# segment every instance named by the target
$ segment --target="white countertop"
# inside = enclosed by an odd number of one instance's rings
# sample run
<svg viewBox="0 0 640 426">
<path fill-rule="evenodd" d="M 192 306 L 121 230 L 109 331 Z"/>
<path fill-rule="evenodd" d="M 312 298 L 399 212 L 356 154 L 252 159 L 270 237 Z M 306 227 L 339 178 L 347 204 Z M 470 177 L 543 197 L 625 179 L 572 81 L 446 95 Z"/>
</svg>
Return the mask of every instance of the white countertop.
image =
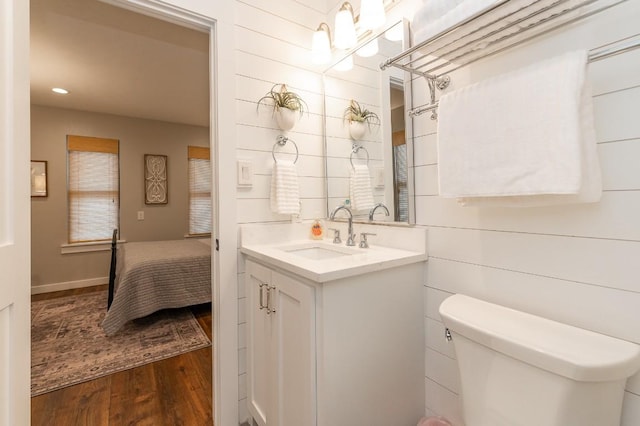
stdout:
<svg viewBox="0 0 640 426">
<path fill-rule="evenodd" d="M 332 239 L 314 240 L 307 238 L 299 238 L 273 241 L 266 244 L 261 238 L 243 238 L 240 249 L 242 253 L 261 262 L 287 271 L 319 283 L 326 282 L 418 262 L 426 261 L 428 256 L 426 250 L 415 250 L 415 244 L 407 244 L 411 249 L 402 249 L 377 245 L 373 241 L 369 241 L 370 248 L 347 247 L 344 242 L 337 244 L 333 244 Z M 351 254 L 322 260 L 306 258 L 297 253 L 288 250 L 312 246 L 320 247 L 326 250 L 334 250 Z M 423 234 L 426 242 L 426 229 L 416 229 L 415 231 Z M 257 228 L 253 228 L 250 232 L 255 232 Z"/>
</svg>

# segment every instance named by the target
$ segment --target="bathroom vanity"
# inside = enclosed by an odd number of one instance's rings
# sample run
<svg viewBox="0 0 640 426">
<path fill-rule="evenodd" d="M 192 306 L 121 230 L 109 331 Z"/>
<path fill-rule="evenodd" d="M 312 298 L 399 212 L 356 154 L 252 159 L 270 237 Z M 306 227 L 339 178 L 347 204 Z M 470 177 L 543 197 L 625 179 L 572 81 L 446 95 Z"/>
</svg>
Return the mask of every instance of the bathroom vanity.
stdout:
<svg viewBox="0 0 640 426">
<path fill-rule="evenodd" d="M 424 355 L 423 274 L 426 257 L 426 230 L 417 228 L 397 228 L 360 225 L 356 231 L 377 233 L 370 241 L 370 248 L 363 249 L 332 243 L 332 239 L 317 241 L 308 239 L 308 224 L 278 224 L 241 227 L 241 250 L 246 256 L 245 280 L 247 288 L 247 378 L 248 410 L 258 425 L 332 426 L 365 424 L 370 426 L 415 425 L 424 412 Z"/>
</svg>

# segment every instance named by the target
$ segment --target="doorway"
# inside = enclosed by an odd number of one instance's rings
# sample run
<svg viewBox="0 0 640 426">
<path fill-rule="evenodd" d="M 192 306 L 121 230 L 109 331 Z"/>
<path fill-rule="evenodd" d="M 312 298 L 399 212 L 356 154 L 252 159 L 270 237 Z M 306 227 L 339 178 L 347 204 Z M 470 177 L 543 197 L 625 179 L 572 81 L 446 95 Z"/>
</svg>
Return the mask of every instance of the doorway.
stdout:
<svg viewBox="0 0 640 426">
<path fill-rule="evenodd" d="M 142 25 L 127 26 L 126 22 L 116 16 L 116 12 L 121 12 L 134 13 L 132 12 L 122 10 L 114 11 L 114 15 L 107 14 L 107 13 L 98 13 L 86 10 L 81 7 L 74 7 L 70 1 L 47 1 L 46 4 L 50 6 L 60 6 L 61 10 L 56 17 L 58 19 L 69 24 L 75 21 L 79 21 L 89 23 L 99 20 L 99 18 L 106 18 L 116 28 L 124 32 L 128 31 L 140 36 L 149 38 L 158 43 L 163 42 L 156 36 L 154 36 L 152 32 L 148 32 L 151 25 L 149 25 L 150 20 L 156 20 L 146 15 L 139 15 L 138 20 L 147 21 Z M 104 114 L 127 115 L 133 115 L 140 114 L 139 111 L 134 108 L 140 108 L 140 106 L 136 104 L 135 101 L 128 102 L 128 106 L 133 112 L 127 112 L 100 110 L 100 106 L 94 106 L 96 113 Z M 58 108 L 68 109 L 76 109 L 81 107 L 68 100 Z M 208 126 L 210 119 L 210 115 L 208 107 L 211 103 L 211 101 L 207 95 L 205 103 L 207 109 L 204 115 Z M 85 72 L 84 77 L 95 81 L 95 69 L 91 72 Z M 103 12 L 105 7 L 109 7 L 113 9 L 120 9 L 100 2 L 96 2 L 102 9 Z M 48 76 L 50 77 L 54 75 L 55 67 L 51 66 L 47 71 Z M 46 104 L 47 101 L 38 101 L 45 104 L 43 105 L 48 108 L 57 108 L 52 104 Z M 141 78 L 137 78 L 138 87 L 134 88 L 136 90 L 140 89 L 140 82 L 146 78 Z M 141 100 L 147 96 L 153 96 L 153 94 L 149 95 L 144 95 L 140 94 L 136 97 Z M 87 33 L 79 33 L 77 38 L 86 38 Z M 217 204 L 216 198 L 214 195 L 214 210 L 212 211 L 216 212 Z M 137 46 L 128 45 L 124 42 L 123 46 L 135 49 Z M 187 43 L 184 36 L 178 43 L 188 44 Z M 207 87 L 207 90 L 203 91 L 208 94 L 213 91 Z M 176 93 L 171 96 L 175 101 L 178 96 Z M 110 93 L 108 93 L 102 96 L 104 98 L 108 98 Z M 208 54 L 211 48 L 207 45 L 206 49 Z M 207 55 L 207 64 L 212 60 Z M 51 26 L 51 19 L 49 19 L 47 25 Z M 210 35 L 206 33 L 206 38 L 210 40 Z M 80 95 L 82 91 L 77 91 L 75 95 Z M 121 182 L 121 187 L 127 184 L 126 182 Z M 208 84 L 208 65 L 206 71 Z M 94 93 L 95 92 L 100 90 L 97 88 L 93 88 Z M 83 78 L 82 73 L 79 73 L 79 78 Z M 162 115 L 155 119 L 162 120 Z M 147 72 L 145 75 L 149 77 L 151 74 Z M 160 102 L 154 102 L 156 106 L 160 104 Z M 31 3 L 38 3 L 38 0 L 35 0 Z M 47 53 L 53 53 L 50 48 Z M 112 72 L 111 76 L 115 78 L 116 77 Z M 213 256 L 215 265 L 216 256 Z M 112 88 L 109 92 L 115 92 Z M 212 130 L 208 134 L 213 135 Z M 214 277 L 214 288 L 216 281 Z M 88 2 L 81 2 L 85 5 Z M 65 59 L 69 60 L 68 55 Z M 165 24 L 167 22 L 159 21 Z M 212 152 L 215 151 L 212 146 Z M 68 25 L 66 29 L 70 29 Z M 101 30 L 105 30 L 104 26 Z M 192 113 L 190 117 L 194 117 Z M 32 14 L 34 9 L 32 7 Z M 35 243 L 34 246 L 38 246 Z"/>
</svg>

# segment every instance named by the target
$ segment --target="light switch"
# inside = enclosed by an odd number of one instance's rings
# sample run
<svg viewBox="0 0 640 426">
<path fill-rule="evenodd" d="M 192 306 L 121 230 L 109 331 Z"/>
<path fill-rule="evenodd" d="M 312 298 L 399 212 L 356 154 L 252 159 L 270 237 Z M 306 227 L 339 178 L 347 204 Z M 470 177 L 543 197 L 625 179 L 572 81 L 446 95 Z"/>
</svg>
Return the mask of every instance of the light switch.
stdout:
<svg viewBox="0 0 640 426">
<path fill-rule="evenodd" d="M 249 160 L 237 160 L 237 185 L 240 186 L 247 187 L 252 186 L 252 179 L 253 175 L 252 170 L 252 162 Z"/>
<path fill-rule="evenodd" d="M 140 220 L 144 220 L 144 211 L 138 211 L 137 214 L 137 219 Z"/>
</svg>

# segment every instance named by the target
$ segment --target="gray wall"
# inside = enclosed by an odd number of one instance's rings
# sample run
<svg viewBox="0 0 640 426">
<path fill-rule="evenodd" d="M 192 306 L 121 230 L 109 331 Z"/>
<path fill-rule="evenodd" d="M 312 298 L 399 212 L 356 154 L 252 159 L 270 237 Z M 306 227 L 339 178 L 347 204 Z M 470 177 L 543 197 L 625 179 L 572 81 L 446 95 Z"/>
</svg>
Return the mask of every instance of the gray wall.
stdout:
<svg viewBox="0 0 640 426">
<path fill-rule="evenodd" d="M 66 149 L 66 134 L 119 139 L 120 146 L 120 236 L 128 241 L 151 241 L 183 238 L 188 232 L 188 202 L 187 145 L 209 146 L 209 128 L 202 127 L 38 106 L 31 107 L 31 159 L 48 161 L 48 198 L 32 198 L 32 286 L 104 277 L 108 275 L 109 251 L 61 255 L 60 246 L 67 242 Z M 144 205 L 143 164 L 144 154 L 159 154 L 168 156 L 168 205 Z M 137 211 L 144 211 L 144 221 L 137 221 Z"/>
</svg>

